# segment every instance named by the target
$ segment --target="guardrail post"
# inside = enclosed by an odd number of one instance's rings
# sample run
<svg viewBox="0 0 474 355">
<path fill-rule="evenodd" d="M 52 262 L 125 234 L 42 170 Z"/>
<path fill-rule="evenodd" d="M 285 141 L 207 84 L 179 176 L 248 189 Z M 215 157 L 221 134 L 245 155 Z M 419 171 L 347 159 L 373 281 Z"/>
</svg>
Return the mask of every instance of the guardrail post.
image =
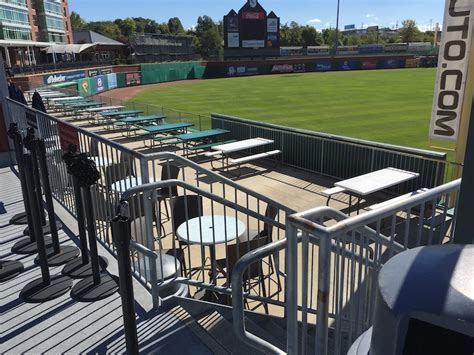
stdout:
<svg viewBox="0 0 474 355">
<path fill-rule="evenodd" d="M 321 236 L 319 239 L 318 284 L 317 305 L 316 337 L 316 354 L 324 355 L 328 353 L 328 327 L 329 305 L 330 279 L 331 240 L 329 236 Z"/>
<path fill-rule="evenodd" d="M 130 257 L 131 224 L 128 218 L 117 217 L 112 220 L 112 236 L 117 252 L 117 257 L 119 272 L 119 287 L 121 297 L 125 336 L 126 342 L 127 354 L 139 354 L 139 349 L 137 331 L 134 294 Z"/>
<path fill-rule="evenodd" d="M 158 281 L 157 270 L 157 266 L 155 260 L 150 260 L 150 274 L 151 280 L 147 280 L 151 283 L 151 291 L 153 303 L 153 308 L 158 308 L 161 304 L 159 297 L 159 291 L 157 285 Z M 147 246 L 150 250 L 155 251 L 155 243 L 153 229 L 153 208 L 145 208 L 146 234 L 146 240 Z M 141 174 L 143 184 L 146 184 L 150 182 L 149 168 L 147 159 L 143 158 L 140 160 Z M 143 193 L 143 197 L 145 206 L 146 206 L 147 202 L 151 201 L 151 191 L 147 191 Z M 161 220 L 161 215 L 157 217 Z"/>
<path fill-rule="evenodd" d="M 297 261 L 298 246 L 297 235 L 297 229 L 291 222 L 287 220 L 286 225 L 286 231 L 288 242 L 286 257 L 286 268 L 287 273 L 286 286 L 286 299 L 287 309 L 286 313 L 287 321 L 287 354 L 291 355 L 294 354 L 298 354 L 298 324 L 297 313 L 298 309 L 297 300 L 298 293 L 297 292 L 298 281 L 297 276 L 297 270 L 298 266 Z"/>
</svg>

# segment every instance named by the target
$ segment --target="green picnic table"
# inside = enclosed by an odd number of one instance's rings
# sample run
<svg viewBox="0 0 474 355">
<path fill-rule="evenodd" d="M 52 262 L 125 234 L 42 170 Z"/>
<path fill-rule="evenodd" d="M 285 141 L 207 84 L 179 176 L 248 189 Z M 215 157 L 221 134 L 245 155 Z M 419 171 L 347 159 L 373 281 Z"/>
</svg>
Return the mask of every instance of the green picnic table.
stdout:
<svg viewBox="0 0 474 355">
<path fill-rule="evenodd" d="M 142 127 L 138 127 L 136 126 L 141 126 L 145 124 L 148 124 L 162 122 L 165 117 L 166 119 L 166 116 L 160 115 L 149 115 L 145 116 L 129 117 L 127 118 L 118 120 L 117 126 L 118 125 L 122 125 L 126 127 L 126 131 L 125 132 L 128 137 L 131 133 L 140 129 Z"/>
<path fill-rule="evenodd" d="M 121 119 L 118 121 L 127 125 L 131 125 L 157 122 L 162 120 L 167 117 L 166 116 L 160 115 L 149 115 L 145 116 L 130 117 L 123 119 Z"/>
<path fill-rule="evenodd" d="M 218 137 L 230 133 L 228 130 L 218 129 L 211 129 L 209 130 L 201 131 L 197 131 L 192 133 L 177 135 L 175 138 L 183 143 L 183 150 L 185 155 L 187 155 L 187 147 L 188 143 L 193 142 L 199 142 L 203 140 Z"/>
<path fill-rule="evenodd" d="M 112 118 L 132 116 L 134 116 L 144 112 L 145 111 L 139 110 L 129 110 L 127 111 L 118 111 L 106 112 L 101 114 L 103 117 Z"/>
<path fill-rule="evenodd" d="M 156 139 L 155 136 L 159 134 L 163 134 L 173 132 L 187 128 L 193 126 L 193 123 L 183 122 L 180 123 L 176 123 L 157 125 L 144 126 L 140 128 L 146 132 L 147 132 L 144 136 L 151 136 L 152 146 L 153 146 Z M 175 138 L 174 137 L 169 137 L 157 138 L 162 140 Z"/>
<path fill-rule="evenodd" d="M 72 104 L 69 106 L 76 111 L 89 108 L 102 106 L 104 104 L 101 102 L 84 102 L 80 103 Z"/>
</svg>

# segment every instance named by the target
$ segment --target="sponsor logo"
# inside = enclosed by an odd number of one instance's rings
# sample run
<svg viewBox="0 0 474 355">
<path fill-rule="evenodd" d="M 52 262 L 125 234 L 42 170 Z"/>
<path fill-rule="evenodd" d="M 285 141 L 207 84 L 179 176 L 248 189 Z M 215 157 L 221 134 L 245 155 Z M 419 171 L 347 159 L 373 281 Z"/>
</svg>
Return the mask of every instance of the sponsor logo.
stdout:
<svg viewBox="0 0 474 355">
<path fill-rule="evenodd" d="M 79 79 L 85 78 L 85 72 L 81 71 L 80 72 L 76 72 L 60 73 L 55 74 L 47 75 L 43 77 L 43 82 L 47 85 L 49 85 L 56 84 Z"/>
<path fill-rule="evenodd" d="M 81 86 L 83 90 L 83 92 L 87 94 L 88 92 L 89 85 L 87 81 L 85 79 L 81 85 Z"/>
<path fill-rule="evenodd" d="M 430 139 L 442 139 L 456 141 L 458 138 L 464 95 L 471 42 L 472 26 L 472 15 L 471 17 L 472 6 L 471 1 L 465 0 L 451 0 L 446 2 L 442 44 L 440 50 L 440 57 L 437 78 L 435 95 L 433 105 L 432 118 L 430 128 Z"/>
<path fill-rule="evenodd" d="M 283 64 L 281 65 L 274 65 L 272 69 L 272 73 L 291 73 L 295 70 L 294 69 L 293 65 L 289 64 Z"/>
<path fill-rule="evenodd" d="M 265 17 L 265 13 L 261 12 L 242 12 L 242 18 L 246 20 L 263 20 Z"/>
</svg>

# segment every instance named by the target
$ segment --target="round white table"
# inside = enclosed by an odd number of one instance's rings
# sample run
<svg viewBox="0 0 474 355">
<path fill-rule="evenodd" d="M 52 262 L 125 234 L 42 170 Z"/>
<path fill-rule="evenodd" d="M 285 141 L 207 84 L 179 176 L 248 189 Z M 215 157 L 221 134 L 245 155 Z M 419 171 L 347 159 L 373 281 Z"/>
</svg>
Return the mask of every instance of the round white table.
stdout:
<svg viewBox="0 0 474 355">
<path fill-rule="evenodd" d="M 244 223 L 234 217 L 219 215 L 215 215 L 213 216 L 207 216 L 197 217 L 181 224 L 177 230 L 177 238 L 186 243 L 193 245 L 209 246 L 210 250 L 212 266 L 212 279 L 215 285 L 216 279 L 216 266 L 215 247 L 217 244 L 221 244 L 232 241 L 242 236 L 247 231 Z"/>
</svg>

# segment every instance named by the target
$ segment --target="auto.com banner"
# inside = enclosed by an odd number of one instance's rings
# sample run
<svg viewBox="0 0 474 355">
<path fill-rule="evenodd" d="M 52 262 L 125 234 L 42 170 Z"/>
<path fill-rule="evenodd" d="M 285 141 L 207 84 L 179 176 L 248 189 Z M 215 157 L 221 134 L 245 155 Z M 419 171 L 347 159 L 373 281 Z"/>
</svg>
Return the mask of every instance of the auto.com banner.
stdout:
<svg viewBox="0 0 474 355">
<path fill-rule="evenodd" d="M 472 18 L 474 6 L 472 0 L 447 0 L 445 10 L 442 41 L 439 53 L 438 69 L 430 129 L 430 139 L 457 141 L 459 133 L 467 76 L 467 72 L 471 48 L 471 42 L 474 19 Z"/>
</svg>

